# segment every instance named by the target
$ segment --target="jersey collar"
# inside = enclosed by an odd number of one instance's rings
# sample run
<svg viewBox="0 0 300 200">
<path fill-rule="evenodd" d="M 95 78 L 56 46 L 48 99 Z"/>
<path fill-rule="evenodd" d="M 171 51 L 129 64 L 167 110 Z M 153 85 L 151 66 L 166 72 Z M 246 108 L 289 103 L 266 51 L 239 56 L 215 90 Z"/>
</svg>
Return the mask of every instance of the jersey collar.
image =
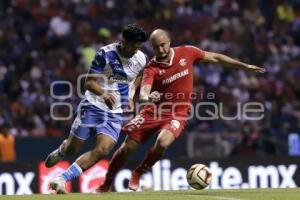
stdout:
<svg viewBox="0 0 300 200">
<path fill-rule="evenodd" d="M 156 60 L 156 58 L 155 56 L 153 60 L 155 63 L 167 65 L 169 66 L 172 65 L 175 53 L 175 52 L 172 47 L 171 50 L 170 49 L 172 56 L 171 54 L 171 58 L 169 62 L 168 63 L 166 62 L 160 62 Z"/>
</svg>

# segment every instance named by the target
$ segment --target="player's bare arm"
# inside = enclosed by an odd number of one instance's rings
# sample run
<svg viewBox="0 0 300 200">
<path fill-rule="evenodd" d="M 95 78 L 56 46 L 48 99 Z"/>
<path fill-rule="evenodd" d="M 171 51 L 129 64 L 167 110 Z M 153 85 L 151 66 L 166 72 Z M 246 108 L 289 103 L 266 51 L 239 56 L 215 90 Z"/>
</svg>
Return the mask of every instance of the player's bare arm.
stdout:
<svg viewBox="0 0 300 200">
<path fill-rule="evenodd" d="M 240 68 L 256 72 L 263 73 L 267 71 L 263 68 L 257 66 L 244 63 L 230 57 L 222 54 L 212 52 L 208 52 L 206 51 L 203 60 L 204 61 L 218 64 L 222 64 L 228 66 Z"/>
<path fill-rule="evenodd" d="M 93 93 L 97 95 L 102 96 L 105 102 L 110 109 L 113 109 L 116 105 L 116 100 L 114 96 L 107 91 L 100 87 L 101 86 L 97 83 L 97 79 L 99 78 L 97 75 L 89 74 L 86 79 L 85 84 L 85 89 L 88 90 Z"/>
<path fill-rule="evenodd" d="M 129 99 L 132 100 L 133 100 L 134 97 L 137 89 L 141 84 L 142 78 L 142 74 L 140 74 L 135 80 L 131 87 L 130 88 L 129 95 Z"/>
<path fill-rule="evenodd" d="M 151 92 L 152 85 L 148 84 L 141 86 L 140 97 L 140 102 L 144 103 L 146 102 L 150 102 L 154 103 L 159 101 L 162 94 L 156 91 Z"/>
<path fill-rule="evenodd" d="M 133 84 L 131 86 L 129 92 L 128 106 L 127 107 L 125 110 L 125 112 L 133 112 L 134 110 L 134 97 L 136 93 L 137 88 L 140 87 L 142 79 L 142 74 L 140 74 L 135 80 Z"/>
<path fill-rule="evenodd" d="M 151 91 L 152 85 L 148 84 L 144 85 L 141 86 L 140 97 L 140 101 L 143 102 L 149 102 L 149 96 Z"/>
</svg>

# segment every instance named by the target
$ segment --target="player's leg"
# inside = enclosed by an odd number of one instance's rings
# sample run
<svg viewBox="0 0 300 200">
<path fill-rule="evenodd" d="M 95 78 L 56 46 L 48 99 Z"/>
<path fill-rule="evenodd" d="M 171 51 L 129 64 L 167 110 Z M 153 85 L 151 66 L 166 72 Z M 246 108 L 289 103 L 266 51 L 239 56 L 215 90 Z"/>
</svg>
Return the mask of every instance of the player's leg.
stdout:
<svg viewBox="0 0 300 200">
<path fill-rule="evenodd" d="M 115 153 L 111 161 L 106 177 L 105 182 L 96 190 L 99 192 L 107 192 L 111 187 L 113 181 L 116 174 L 126 162 L 130 154 L 136 150 L 139 146 L 141 144 L 145 143 L 154 133 L 158 131 L 160 124 L 153 120 L 153 116 L 142 112 L 134 118 L 127 124 L 123 127 L 122 132 L 128 135 L 124 142 L 121 146 Z"/>
<path fill-rule="evenodd" d="M 52 180 L 50 182 L 50 188 L 51 188 L 56 191 L 56 193 L 60 194 L 64 194 L 66 193 L 65 186 L 66 182 L 73 180 L 80 176 L 83 172 L 93 165 L 101 159 L 108 155 L 116 143 L 116 141 L 111 137 L 107 135 L 103 134 L 98 134 L 96 138 L 96 144 L 94 148 L 90 151 L 87 152 L 82 155 L 66 170 L 60 175 L 56 177 Z"/>
<path fill-rule="evenodd" d="M 92 150 L 87 152 L 81 156 L 65 171 L 62 174 L 50 181 L 50 187 L 58 193 L 65 193 L 65 183 L 76 178 L 82 174 L 83 172 L 109 153 L 116 143 L 119 136 L 122 124 L 122 118 L 120 114 L 115 115 L 111 113 L 107 113 L 100 109 L 94 106 L 89 104 L 81 107 L 81 111 L 77 118 L 73 123 L 71 132 L 78 138 L 85 140 L 92 135 L 96 135 L 96 145 Z"/>
<path fill-rule="evenodd" d="M 186 121 L 184 120 L 176 120 L 172 118 L 167 118 L 162 121 L 161 122 L 161 130 L 158 135 L 155 145 L 149 151 L 144 159 L 138 167 L 134 170 L 133 171 L 131 179 L 129 182 L 129 189 L 134 190 L 134 191 L 138 189 L 139 185 L 139 180 L 140 176 L 151 168 L 157 161 L 161 159 L 164 154 L 165 150 L 169 147 L 180 134 L 183 130 L 185 126 Z"/>
<path fill-rule="evenodd" d="M 66 156 L 73 155 L 77 153 L 78 153 L 85 141 L 81 139 L 76 137 L 72 134 L 70 134 L 67 140 L 66 138 L 59 147 L 49 154 L 45 160 L 45 166 L 49 168 L 53 166 L 60 161 Z"/>
<path fill-rule="evenodd" d="M 99 192 L 108 192 L 111 188 L 111 186 L 114 180 L 116 173 L 123 167 L 127 160 L 130 154 L 137 150 L 137 149 L 139 146 L 141 144 L 134 140 L 129 137 L 127 137 L 121 146 L 114 154 L 110 162 L 108 170 L 106 174 L 105 180 L 103 184 L 96 190 Z"/>
<path fill-rule="evenodd" d="M 45 163 L 47 167 L 50 167 L 54 165 L 60 160 L 64 157 L 64 155 L 72 154 L 78 151 L 86 139 L 90 137 L 91 128 L 84 126 L 86 125 L 81 122 L 85 118 L 81 116 L 84 111 L 83 107 L 79 103 L 78 113 L 77 111 L 77 116 L 73 122 L 71 130 L 71 133 L 68 138 L 66 142 L 65 140 L 60 147 L 49 155 L 46 160 Z M 57 194 L 63 194 L 67 193 L 65 188 L 66 182 L 65 178 L 61 175 L 55 177 L 50 181 L 49 185 L 51 189 L 55 190 Z M 70 176 L 79 176 L 82 172 L 82 170 L 76 164 L 72 164 L 64 173 L 70 174 Z"/>
<path fill-rule="evenodd" d="M 116 142 L 113 138 L 105 134 L 98 134 L 96 140 L 96 144 L 94 148 L 90 151 L 87 152 L 82 155 L 76 160 L 76 164 L 84 171 L 89 168 L 96 163 L 101 159 L 108 155 L 114 146 L 115 146 Z"/>
<path fill-rule="evenodd" d="M 128 187 L 132 190 L 135 191 L 139 188 L 139 184 L 140 176 L 144 173 L 148 171 L 155 163 L 163 157 L 165 151 L 173 142 L 176 139 L 174 135 L 171 131 L 164 129 L 162 130 L 161 130 L 158 136 L 155 144 L 149 151 L 144 159 L 138 167 L 133 170 L 131 179 L 130 179 Z"/>
<path fill-rule="evenodd" d="M 68 138 L 69 139 L 64 140 L 60 146 L 55 150 L 49 154 L 45 160 L 45 166 L 47 167 L 51 167 L 64 158 L 64 156 L 69 155 L 73 155 L 79 151 L 84 143 L 86 139 L 90 137 L 90 130 L 89 128 L 84 126 L 87 120 L 89 120 L 90 111 L 91 109 L 90 108 L 86 106 L 81 102 L 78 106 L 77 112 L 76 113 L 76 117 L 73 122 L 71 128 L 70 134 Z M 87 114 L 83 113 L 87 112 Z"/>
</svg>

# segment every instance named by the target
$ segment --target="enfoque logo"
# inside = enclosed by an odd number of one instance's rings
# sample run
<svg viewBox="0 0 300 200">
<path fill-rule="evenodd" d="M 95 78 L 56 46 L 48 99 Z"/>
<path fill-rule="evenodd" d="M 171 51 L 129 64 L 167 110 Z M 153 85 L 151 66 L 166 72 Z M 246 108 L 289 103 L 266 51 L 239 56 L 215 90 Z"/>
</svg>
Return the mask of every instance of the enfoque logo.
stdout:
<svg viewBox="0 0 300 200">
<path fill-rule="evenodd" d="M 163 118 L 163 113 L 171 113 L 175 119 L 182 120 L 186 119 L 186 117 L 177 116 L 177 109 L 184 107 L 188 107 L 190 111 L 187 119 L 195 118 L 199 120 L 217 120 L 219 119 L 227 121 L 234 120 L 248 120 L 255 121 L 262 120 L 265 115 L 265 107 L 263 103 L 255 101 L 230 103 L 231 109 L 233 107 L 235 111 L 228 112 L 228 105 L 224 104 L 219 98 L 218 102 L 214 102 L 216 95 L 212 92 L 205 93 L 203 92 L 193 92 L 189 94 L 181 93 L 174 94 L 167 92 L 161 95 L 165 102 L 159 104 L 149 103 L 141 103 L 135 102 L 134 107 L 135 109 L 130 111 L 130 114 L 126 115 L 124 120 L 129 120 L 139 113 L 139 110 L 145 106 L 152 106 L 154 113 L 158 113 L 155 116 L 158 120 Z M 76 95 L 81 98 L 86 98 L 81 84 L 84 80 L 87 74 L 83 74 L 78 77 L 76 89 L 74 89 L 72 83 L 68 81 L 52 81 L 50 89 L 50 94 L 54 101 L 50 107 L 50 115 L 53 120 L 71 120 L 74 111 L 73 105 L 69 102 L 74 94 L 74 91 L 76 91 Z M 99 84 L 103 86 L 108 85 L 111 81 L 105 76 L 100 74 L 98 75 L 94 75 L 98 80 Z M 117 97 L 117 101 L 122 102 L 127 102 L 129 97 L 120 95 L 117 90 L 111 90 L 107 91 L 113 94 Z M 187 103 L 182 101 L 186 99 L 194 100 L 194 103 Z M 62 92 L 58 92 L 64 87 L 66 91 Z M 174 101 L 176 98 L 178 102 Z M 61 111 L 64 114 L 60 114 Z"/>
</svg>

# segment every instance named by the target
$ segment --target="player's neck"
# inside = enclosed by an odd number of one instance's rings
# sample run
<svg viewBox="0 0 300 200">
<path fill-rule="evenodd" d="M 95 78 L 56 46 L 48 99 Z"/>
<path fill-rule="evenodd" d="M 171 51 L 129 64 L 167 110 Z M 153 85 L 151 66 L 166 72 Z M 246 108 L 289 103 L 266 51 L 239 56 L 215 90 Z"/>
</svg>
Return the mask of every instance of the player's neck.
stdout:
<svg viewBox="0 0 300 200">
<path fill-rule="evenodd" d="M 132 55 L 128 55 L 128 54 L 124 49 L 124 48 L 120 43 L 117 47 L 118 52 L 121 56 L 125 58 L 129 58 L 133 56 Z"/>
</svg>

